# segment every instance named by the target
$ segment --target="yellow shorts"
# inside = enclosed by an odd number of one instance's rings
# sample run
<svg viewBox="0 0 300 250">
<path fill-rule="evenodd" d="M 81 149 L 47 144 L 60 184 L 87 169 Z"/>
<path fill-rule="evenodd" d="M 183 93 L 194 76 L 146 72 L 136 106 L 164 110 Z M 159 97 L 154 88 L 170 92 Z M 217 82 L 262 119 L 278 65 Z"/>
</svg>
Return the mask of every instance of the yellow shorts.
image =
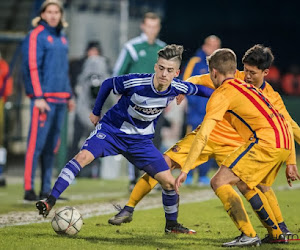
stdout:
<svg viewBox="0 0 300 250">
<path fill-rule="evenodd" d="M 270 186 L 272 185 L 281 166 L 286 160 L 290 154 L 290 150 L 275 148 L 269 148 L 263 147 L 258 144 L 251 143 L 249 142 L 240 147 L 227 157 L 222 164 L 223 165 L 230 168 L 236 175 L 252 189 L 260 183 L 266 186 Z"/>
<path fill-rule="evenodd" d="M 225 146 L 222 144 L 217 143 L 209 139 L 201 154 L 194 164 L 191 169 L 193 169 L 202 164 L 208 161 L 209 159 L 214 158 L 219 166 L 220 166 L 226 157 L 239 147 Z M 192 144 L 196 134 L 195 130 L 187 135 L 181 140 L 179 141 L 173 146 L 164 153 L 172 160 L 177 163 L 182 167 L 185 163 Z"/>
</svg>

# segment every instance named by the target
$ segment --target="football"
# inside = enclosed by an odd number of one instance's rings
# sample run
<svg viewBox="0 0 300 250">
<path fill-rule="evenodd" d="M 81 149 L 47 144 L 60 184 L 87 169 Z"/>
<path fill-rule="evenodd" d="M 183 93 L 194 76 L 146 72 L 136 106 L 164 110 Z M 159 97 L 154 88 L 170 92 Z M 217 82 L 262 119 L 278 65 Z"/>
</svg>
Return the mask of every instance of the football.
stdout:
<svg viewBox="0 0 300 250">
<path fill-rule="evenodd" d="M 67 206 L 59 209 L 55 211 L 55 214 L 51 222 L 52 227 L 57 234 L 68 235 L 75 235 L 80 231 L 83 224 L 83 220 L 81 215 L 79 211 L 75 208 L 73 207 Z"/>
</svg>

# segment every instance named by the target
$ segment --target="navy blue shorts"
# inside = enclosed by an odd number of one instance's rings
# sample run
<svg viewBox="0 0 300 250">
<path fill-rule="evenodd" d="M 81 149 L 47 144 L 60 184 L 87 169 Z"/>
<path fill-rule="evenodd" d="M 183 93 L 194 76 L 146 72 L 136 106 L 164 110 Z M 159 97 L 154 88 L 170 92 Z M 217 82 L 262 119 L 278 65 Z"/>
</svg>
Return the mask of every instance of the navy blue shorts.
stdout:
<svg viewBox="0 0 300 250">
<path fill-rule="evenodd" d="M 92 153 L 95 158 L 116 155 L 121 154 L 130 162 L 141 170 L 143 170 L 153 177 L 158 173 L 169 169 L 169 168 L 162 155 L 160 151 L 155 147 L 150 139 L 146 139 L 134 138 L 134 136 L 131 138 L 126 138 L 119 136 L 112 132 L 109 125 L 105 123 L 101 123 L 96 126 L 95 131 L 92 131 L 90 135 L 86 140 L 82 148 Z"/>
</svg>

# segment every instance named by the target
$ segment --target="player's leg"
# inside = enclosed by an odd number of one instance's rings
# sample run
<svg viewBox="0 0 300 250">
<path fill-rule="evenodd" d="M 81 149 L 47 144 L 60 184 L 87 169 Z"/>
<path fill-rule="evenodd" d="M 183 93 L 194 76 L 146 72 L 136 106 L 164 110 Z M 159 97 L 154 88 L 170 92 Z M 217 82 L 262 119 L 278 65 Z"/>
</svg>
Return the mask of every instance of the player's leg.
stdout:
<svg viewBox="0 0 300 250">
<path fill-rule="evenodd" d="M 153 178 L 146 173 L 138 181 L 130 195 L 129 200 L 122 210 L 107 221 L 114 225 L 120 225 L 123 223 L 127 223 L 132 221 L 132 217 L 134 209 L 139 202 L 156 186 L 158 182 Z M 175 168 L 180 168 L 184 164 L 195 135 L 195 131 L 193 131 L 169 149 L 164 153 L 164 158 L 167 164 L 171 170 Z M 199 159 L 196 161 L 195 166 L 197 166 L 207 161 L 212 153 L 213 149 L 210 145 L 210 143 L 208 143 L 201 155 Z M 222 155 L 227 155 L 227 150 L 225 154 Z M 225 156 L 221 158 L 223 159 Z"/>
<path fill-rule="evenodd" d="M 240 197 L 237 192 L 233 189 L 232 185 L 233 185 L 240 181 L 239 177 L 238 177 L 229 169 L 225 166 L 221 166 L 214 176 L 212 177 L 211 181 L 211 185 L 216 194 L 222 202 L 225 209 L 228 214 L 233 221 L 236 226 L 241 232 L 247 236 L 252 238 L 256 236 L 256 233 L 252 225 L 245 209 L 242 201 Z"/>
<path fill-rule="evenodd" d="M 48 197 L 50 193 L 51 189 L 51 184 L 52 172 L 54 164 L 55 155 L 55 151 L 57 151 L 59 147 L 59 139 L 65 118 L 67 108 L 65 104 L 50 104 L 51 112 L 49 113 L 48 118 L 51 122 L 49 131 L 47 137 L 46 142 L 41 155 L 42 182 L 40 194 L 40 200 Z"/>
<path fill-rule="evenodd" d="M 271 208 L 266 197 L 259 189 L 255 187 L 251 190 L 244 182 L 240 182 L 237 186 L 241 192 L 250 204 L 253 210 L 256 214 L 261 222 L 265 227 L 268 231 L 268 233 L 274 237 L 276 240 L 282 233 L 282 232 L 279 227 L 277 221 Z"/>
<path fill-rule="evenodd" d="M 171 171 L 164 158 L 160 151 L 156 149 L 151 140 L 143 140 L 139 143 L 136 143 L 129 146 L 127 152 L 123 155 L 136 166 L 154 178 L 161 184 L 162 188 L 162 199 L 165 212 L 166 224 L 165 232 L 173 233 L 195 233 L 194 231 L 184 227 L 177 222 L 179 197 L 175 190 L 175 180 L 171 173 Z"/>
<path fill-rule="evenodd" d="M 257 187 L 260 189 L 267 199 L 270 206 L 273 212 L 277 222 L 282 232 L 286 234 L 290 234 L 291 233 L 287 227 L 284 221 L 280 207 L 276 196 L 272 188 L 273 187 L 266 186 L 262 184 L 259 184 Z"/>
<path fill-rule="evenodd" d="M 175 180 L 171 173 L 170 169 L 164 171 L 161 167 L 165 161 L 163 159 L 159 162 L 154 162 L 153 167 L 159 171 L 154 177 L 162 186 L 162 198 L 166 221 L 165 232 L 168 233 L 178 233 L 195 234 L 195 231 L 187 228 L 178 223 L 177 218 L 178 218 L 179 196 L 175 190 Z"/>
<path fill-rule="evenodd" d="M 36 203 L 36 206 L 40 213 L 45 217 L 47 216 L 54 205 L 55 205 L 56 201 L 60 196 L 72 182 L 81 170 L 83 168 L 90 163 L 96 158 L 110 155 L 114 155 L 118 154 L 118 142 L 111 136 L 110 132 L 102 128 L 102 124 L 98 124 L 94 130 L 87 139 L 79 153 L 64 166 L 59 175 L 51 191 L 50 196 L 46 200 L 42 200 Z"/>
<path fill-rule="evenodd" d="M 273 148 L 265 148 L 255 143 L 248 143 L 235 151 L 224 161 L 224 165 L 228 166 L 241 180 L 238 187 L 243 186 L 241 191 L 245 197 L 250 203 L 254 211 L 255 211 L 262 223 L 266 228 L 271 236 L 276 239 L 280 238 L 282 234 L 271 208 L 270 207 L 268 201 L 259 189 L 255 187 L 260 183 L 264 183 L 268 186 L 271 186 L 276 176 L 281 165 L 286 159 L 290 152 L 289 150 Z"/>
</svg>

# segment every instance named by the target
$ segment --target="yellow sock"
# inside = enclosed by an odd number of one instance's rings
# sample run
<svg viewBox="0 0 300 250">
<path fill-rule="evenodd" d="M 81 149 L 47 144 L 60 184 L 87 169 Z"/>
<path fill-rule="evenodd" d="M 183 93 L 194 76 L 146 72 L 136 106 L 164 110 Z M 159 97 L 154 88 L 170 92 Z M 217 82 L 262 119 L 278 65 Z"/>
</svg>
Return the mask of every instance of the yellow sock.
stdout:
<svg viewBox="0 0 300 250">
<path fill-rule="evenodd" d="M 144 196 L 148 194 L 156 185 L 158 182 L 147 174 L 144 174 L 138 181 L 135 186 L 132 192 L 131 193 L 127 206 L 134 207 L 142 200 Z"/>
<path fill-rule="evenodd" d="M 262 223 L 267 229 L 269 233 L 272 237 L 277 238 L 282 232 L 279 227 L 272 210 L 265 195 L 258 189 L 255 186 L 255 188 L 251 190 L 244 195 L 245 197 L 250 203 L 253 209 Z"/>
<path fill-rule="evenodd" d="M 215 193 L 220 199 L 221 200 L 226 211 L 231 218 L 238 229 L 245 234 L 250 237 L 255 237 L 256 233 L 253 227 L 247 214 L 242 201 L 240 197 L 237 193 L 232 187 L 232 186 L 228 184 L 229 185 L 224 185 L 216 189 Z"/>
<path fill-rule="evenodd" d="M 276 219 L 277 223 L 282 223 L 284 220 L 282 215 L 281 210 L 279 206 L 277 198 L 272 188 L 266 192 L 263 193 L 266 197 L 271 208 Z"/>
</svg>

